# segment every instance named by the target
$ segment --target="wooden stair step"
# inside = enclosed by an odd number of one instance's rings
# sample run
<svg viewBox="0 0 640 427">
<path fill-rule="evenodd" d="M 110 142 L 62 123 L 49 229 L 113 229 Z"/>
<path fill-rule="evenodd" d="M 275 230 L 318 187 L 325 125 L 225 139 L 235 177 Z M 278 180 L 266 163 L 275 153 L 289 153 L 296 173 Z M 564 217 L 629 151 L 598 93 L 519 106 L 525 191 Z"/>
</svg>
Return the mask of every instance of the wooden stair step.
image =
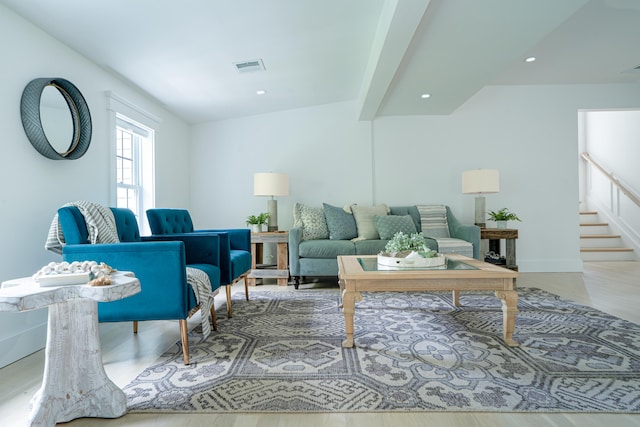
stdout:
<svg viewBox="0 0 640 427">
<path fill-rule="evenodd" d="M 580 235 L 580 238 L 595 239 L 619 238 L 622 236 L 618 235 L 614 235 L 600 234 L 588 235 Z"/>
<path fill-rule="evenodd" d="M 580 215 L 595 215 L 598 213 L 595 211 L 583 211 L 585 212 L 580 212 Z"/>
<path fill-rule="evenodd" d="M 617 247 L 611 248 L 604 247 L 600 248 L 596 248 L 581 248 L 580 251 L 583 252 L 632 252 L 633 250 L 634 249 L 628 248 Z"/>
<path fill-rule="evenodd" d="M 593 226 L 608 226 L 608 223 L 580 223 L 580 226 L 588 226 L 586 227 Z"/>
</svg>

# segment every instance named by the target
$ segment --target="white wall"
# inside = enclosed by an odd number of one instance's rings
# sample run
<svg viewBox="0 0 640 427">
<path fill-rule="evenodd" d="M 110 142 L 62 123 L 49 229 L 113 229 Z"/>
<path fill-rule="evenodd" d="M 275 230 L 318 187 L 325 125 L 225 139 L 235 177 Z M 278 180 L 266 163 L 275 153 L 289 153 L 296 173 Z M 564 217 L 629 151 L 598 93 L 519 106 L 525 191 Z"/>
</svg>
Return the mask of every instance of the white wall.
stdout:
<svg viewBox="0 0 640 427">
<path fill-rule="evenodd" d="M 566 86 L 545 86 L 489 87 L 482 90 L 451 116 L 382 117 L 371 123 L 356 121 L 350 103 L 344 103 L 200 125 L 195 127 L 192 134 L 192 208 L 197 225 L 242 226 L 246 215 L 264 210 L 264 200 L 252 196 L 252 173 L 262 171 L 288 172 L 291 180 L 290 196 L 279 200 L 280 226 L 286 229 L 292 225 L 291 212 L 294 201 L 319 206 L 324 202 L 340 205 L 348 203 L 386 203 L 392 205 L 424 203 L 443 203 L 451 206 L 456 216 L 468 223 L 473 223 L 473 196 L 461 194 L 461 172 L 472 168 L 498 168 L 501 174 L 501 192 L 487 196 L 487 210 L 508 207 L 522 218 L 524 222 L 512 224 L 518 228 L 517 257 L 521 271 L 582 271 L 579 253 L 578 136 L 578 109 L 628 107 L 640 104 L 640 85 L 570 85 Z"/>
<path fill-rule="evenodd" d="M 111 199 L 112 179 L 110 160 L 113 153 L 109 139 L 109 117 L 105 92 L 112 91 L 159 117 L 161 121 L 156 140 L 157 202 L 184 206 L 189 204 L 188 125 L 163 109 L 156 103 L 47 35 L 4 7 L 0 6 L 0 55 L 1 78 L 0 83 L 0 144 L 2 151 L 0 158 L 0 223 L 3 227 L 0 249 L 0 281 L 31 275 L 50 261 L 59 261 L 60 257 L 45 251 L 44 244 L 51 221 L 58 207 L 67 202 L 78 200 L 88 200 L 109 204 Z M 31 145 L 25 135 L 20 119 L 20 101 L 23 89 L 30 80 L 40 77 L 62 77 L 76 85 L 85 97 L 92 115 L 93 133 L 91 144 L 86 154 L 81 159 L 70 161 L 54 161 L 41 156 Z M 44 346 L 46 331 L 46 309 L 24 313 L 0 313 L 0 367 Z"/>
<path fill-rule="evenodd" d="M 289 174 L 290 196 L 277 198 L 279 229 L 289 229 L 293 224 L 292 210 L 295 202 L 320 206 L 324 201 L 338 205 L 350 203 L 370 204 L 372 199 L 372 155 L 370 143 L 370 123 L 356 121 L 355 103 L 348 102 L 198 125 L 192 128 L 192 215 L 196 227 L 245 227 L 246 216 L 266 211 L 267 198 L 253 196 L 253 173 L 258 172 L 281 172 Z"/>
<path fill-rule="evenodd" d="M 636 192 L 640 193 L 640 169 L 637 164 L 640 157 L 640 111 L 627 110 L 627 111 L 615 110 L 617 111 L 585 111 L 585 150 L 606 169 L 615 172 L 616 177 L 628 186 L 634 188 Z"/>
</svg>

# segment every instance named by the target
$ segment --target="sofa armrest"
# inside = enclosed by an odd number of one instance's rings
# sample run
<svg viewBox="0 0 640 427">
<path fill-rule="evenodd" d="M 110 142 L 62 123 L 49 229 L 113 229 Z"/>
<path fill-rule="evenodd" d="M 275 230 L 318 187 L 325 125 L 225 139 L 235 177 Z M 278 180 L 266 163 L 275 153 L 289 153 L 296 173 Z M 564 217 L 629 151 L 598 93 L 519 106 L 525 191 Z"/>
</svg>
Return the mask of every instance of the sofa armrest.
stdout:
<svg viewBox="0 0 640 427">
<path fill-rule="evenodd" d="M 289 267 L 291 276 L 300 276 L 299 253 L 299 246 L 302 240 L 302 228 L 298 227 L 294 227 L 289 230 L 289 240 L 288 244 L 289 258 Z"/>
<path fill-rule="evenodd" d="M 447 220 L 451 237 L 464 240 L 473 244 L 473 257 L 476 259 L 480 259 L 480 227 L 473 225 L 461 223 L 451 212 L 450 208 L 447 206 Z"/>
</svg>

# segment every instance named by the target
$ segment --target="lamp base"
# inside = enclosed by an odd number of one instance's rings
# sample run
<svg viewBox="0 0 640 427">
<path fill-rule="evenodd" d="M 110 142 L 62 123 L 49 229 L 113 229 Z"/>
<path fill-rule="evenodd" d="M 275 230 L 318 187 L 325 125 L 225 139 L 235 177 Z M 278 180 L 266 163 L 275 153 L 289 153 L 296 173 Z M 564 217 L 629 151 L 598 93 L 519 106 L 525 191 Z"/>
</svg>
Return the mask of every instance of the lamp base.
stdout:
<svg viewBox="0 0 640 427">
<path fill-rule="evenodd" d="M 485 229 L 486 223 L 485 217 L 486 211 L 486 201 L 484 196 L 475 196 L 475 225 Z"/>
<path fill-rule="evenodd" d="M 268 230 L 269 232 L 278 230 L 277 219 L 277 200 L 273 199 L 269 199 L 267 203 L 267 210 L 269 214 L 268 225 Z"/>
</svg>

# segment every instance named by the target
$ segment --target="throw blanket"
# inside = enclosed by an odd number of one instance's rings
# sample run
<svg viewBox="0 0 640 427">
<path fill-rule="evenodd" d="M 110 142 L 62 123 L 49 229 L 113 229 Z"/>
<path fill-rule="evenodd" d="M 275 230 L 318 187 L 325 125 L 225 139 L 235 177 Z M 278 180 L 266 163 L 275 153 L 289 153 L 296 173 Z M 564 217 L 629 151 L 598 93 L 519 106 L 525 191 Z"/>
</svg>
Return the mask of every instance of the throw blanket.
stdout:
<svg viewBox="0 0 640 427">
<path fill-rule="evenodd" d="M 208 275 L 203 271 L 199 269 L 190 267 L 186 267 L 187 277 L 187 281 L 191 286 L 195 294 L 196 299 L 200 306 L 202 322 L 203 338 L 204 340 L 211 334 L 211 326 L 209 322 L 210 311 L 214 304 L 214 296 Z"/>
<path fill-rule="evenodd" d="M 425 206 L 417 206 L 420 215 L 422 232 L 425 237 L 438 238 L 450 238 L 446 214 L 446 207 L 443 205 L 427 205 Z"/>
<path fill-rule="evenodd" d="M 76 201 L 78 202 L 68 203 L 63 206 L 76 206 L 80 211 L 84 217 L 86 223 L 90 243 L 114 243 L 119 242 L 115 220 L 113 213 L 110 209 L 99 204 L 85 201 Z M 63 231 L 60 226 L 59 220 L 57 212 L 51 223 L 47 239 L 44 248 L 58 254 L 62 254 L 62 248 L 65 244 Z"/>
</svg>

